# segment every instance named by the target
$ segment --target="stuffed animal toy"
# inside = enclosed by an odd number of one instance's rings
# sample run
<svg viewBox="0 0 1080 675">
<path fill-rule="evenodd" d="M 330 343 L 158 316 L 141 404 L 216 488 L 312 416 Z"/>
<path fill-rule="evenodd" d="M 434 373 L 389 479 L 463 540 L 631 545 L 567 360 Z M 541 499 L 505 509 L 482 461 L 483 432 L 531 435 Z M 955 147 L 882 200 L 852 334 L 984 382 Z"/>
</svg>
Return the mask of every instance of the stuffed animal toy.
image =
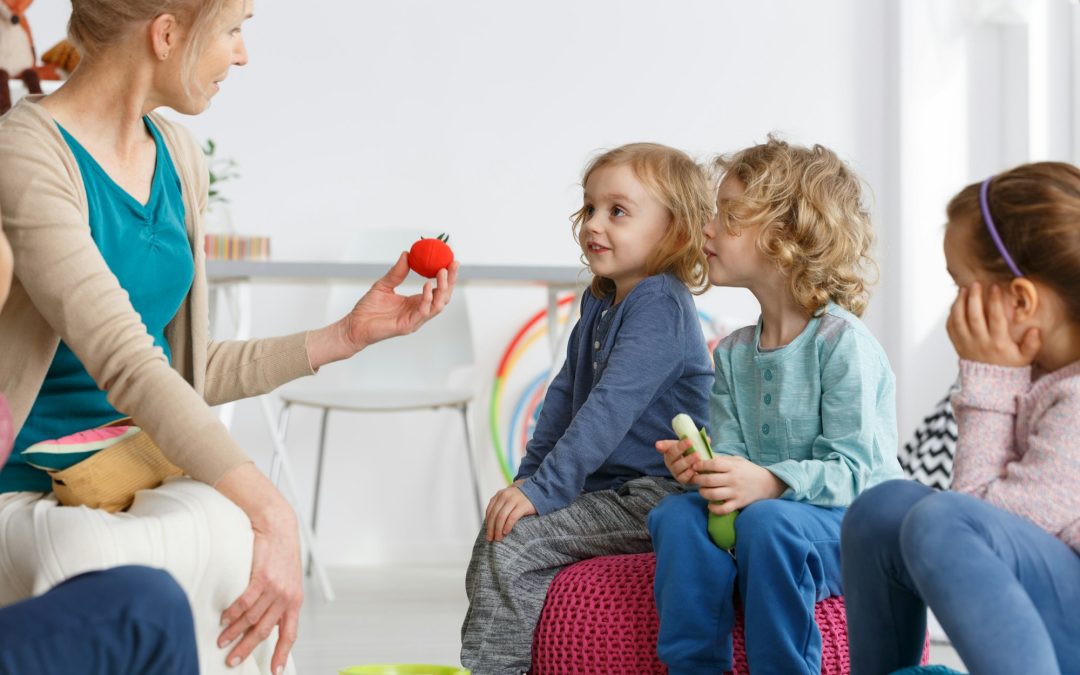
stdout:
<svg viewBox="0 0 1080 675">
<path fill-rule="evenodd" d="M 0 115 L 8 111 L 11 106 L 9 79 L 21 79 L 30 93 L 41 93 L 40 79 L 59 79 L 54 66 L 37 66 L 31 31 L 25 16 L 26 9 L 31 5 L 33 0 L 0 0 Z"/>
</svg>

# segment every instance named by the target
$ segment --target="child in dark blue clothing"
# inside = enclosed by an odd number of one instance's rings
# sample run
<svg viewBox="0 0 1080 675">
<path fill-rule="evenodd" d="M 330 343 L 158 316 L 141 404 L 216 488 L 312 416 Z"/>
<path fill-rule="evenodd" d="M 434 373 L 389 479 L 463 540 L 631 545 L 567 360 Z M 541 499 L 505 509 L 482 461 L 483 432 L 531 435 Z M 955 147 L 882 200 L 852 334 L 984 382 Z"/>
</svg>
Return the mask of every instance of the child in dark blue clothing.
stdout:
<svg viewBox="0 0 1080 675">
<path fill-rule="evenodd" d="M 706 280 L 702 228 L 712 215 L 713 200 L 704 172 L 685 154 L 659 144 L 633 144 L 608 152 L 592 162 L 584 174 L 584 205 L 574 216 L 575 233 L 594 279 L 581 304 L 581 317 L 571 334 L 565 363 L 548 390 L 538 423 L 514 482 L 491 498 L 465 579 L 470 605 L 462 629 L 462 663 L 476 674 L 520 673 L 529 669 L 532 637 L 551 580 L 561 568 L 579 560 L 608 554 L 645 552 L 652 549 L 645 516 L 660 499 L 683 489 L 670 476 L 653 446 L 678 412 L 688 412 L 699 425 L 706 419 L 711 366 L 691 293 L 704 291 Z"/>
</svg>

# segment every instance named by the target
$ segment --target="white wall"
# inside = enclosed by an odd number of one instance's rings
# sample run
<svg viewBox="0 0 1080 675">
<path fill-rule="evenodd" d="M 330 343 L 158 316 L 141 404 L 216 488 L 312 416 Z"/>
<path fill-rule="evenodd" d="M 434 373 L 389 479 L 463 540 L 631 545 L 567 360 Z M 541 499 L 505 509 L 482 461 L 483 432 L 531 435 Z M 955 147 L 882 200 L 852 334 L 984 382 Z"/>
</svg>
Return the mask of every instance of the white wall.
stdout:
<svg viewBox="0 0 1080 675">
<path fill-rule="evenodd" d="M 577 257 L 566 217 L 577 205 L 581 166 L 598 150 L 631 141 L 653 140 L 679 146 L 702 158 L 757 142 L 774 129 L 799 142 L 827 144 L 853 163 L 874 191 L 883 278 L 867 318 L 898 372 L 901 438 L 906 439 L 919 416 L 942 395 L 956 368 L 941 326 L 952 292 L 939 251 L 944 203 L 969 181 L 1027 158 L 1072 149 L 1073 91 L 1056 86 L 1062 75 L 1060 33 L 1072 27 L 1066 0 L 1002 2 L 912 0 L 732 1 L 562 0 L 530 5 L 482 0 L 442 3 L 405 0 L 394 2 L 309 2 L 302 13 L 281 3 L 260 2 L 246 32 L 252 63 L 232 74 L 209 112 L 186 123 L 241 163 L 242 179 L 227 187 L 241 231 L 272 235 L 276 259 L 332 259 L 353 230 L 387 226 L 449 232 L 462 263 L 573 263 Z M 461 559 L 475 531 L 452 415 L 409 418 L 404 435 L 393 435 L 400 418 L 332 420 L 321 542 L 332 562 L 370 563 L 410 559 Z M 539 289 L 472 287 L 465 293 L 472 312 L 480 375 L 475 423 L 488 493 L 499 485 L 486 433 L 488 386 L 499 355 L 520 323 L 545 302 Z M 318 324 L 325 293 L 311 287 L 257 286 L 255 334 L 274 334 Z M 302 480 L 311 481 L 315 415 L 296 414 L 291 438 Z M 28 13 L 43 47 L 61 35 L 66 3 L 38 2 Z M 234 427 L 242 444 L 263 457 L 268 443 L 253 404 L 241 404 Z M 752 318 L 756 309 L 744 293 L 714 290 L 701 303 L 716 315 Z M 1054 45 L 1018 71 L 1010 55 L 1020 40 Z M 1033 29 L 1020 35 L 1008 27 L 1018 13 Z M 1009 105 L 1021 85 L 1028 94 L 1023 106 Z"/>
</svg>

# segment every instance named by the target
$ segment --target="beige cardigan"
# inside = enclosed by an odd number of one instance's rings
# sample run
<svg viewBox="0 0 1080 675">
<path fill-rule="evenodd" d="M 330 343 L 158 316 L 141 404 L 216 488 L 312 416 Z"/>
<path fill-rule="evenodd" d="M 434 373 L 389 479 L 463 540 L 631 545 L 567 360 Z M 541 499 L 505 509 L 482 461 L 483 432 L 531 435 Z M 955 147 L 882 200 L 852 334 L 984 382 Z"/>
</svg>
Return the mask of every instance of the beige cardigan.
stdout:
<svg viewBox="0 0 1080 675">
<path fill-rule="evenodd" d="M 172 368 L 150 336 L 91 237 L 86 196 L 78 165 L 49 113 L 32 97 L 23 98 L 0 122 L 0 215 L 14 254 L 14 278 L 9 299 L 0 316 L 0 391 L 8 396 L 16 434 L 26 420 L 62 338 L 117 410 L 133 417 L 158 443 L 167 457 L 197 480 L 213 485 L 229 470 L 250 460 L 208 406 L 268 392 L 291 379 L 314 373 L 306 350 L 306 334 L 240 342 L 211 342 L 209 338 L 208 296 L 201 220 L 208 199 L 208 171 L 200 148 L 185 129 L 155 114 L 150 115 L 165 141 L 181 181 L 188 233 L 195 261 L 195 277 L 188 295 L 165 332 L 172 352 Z"/>
</svg>

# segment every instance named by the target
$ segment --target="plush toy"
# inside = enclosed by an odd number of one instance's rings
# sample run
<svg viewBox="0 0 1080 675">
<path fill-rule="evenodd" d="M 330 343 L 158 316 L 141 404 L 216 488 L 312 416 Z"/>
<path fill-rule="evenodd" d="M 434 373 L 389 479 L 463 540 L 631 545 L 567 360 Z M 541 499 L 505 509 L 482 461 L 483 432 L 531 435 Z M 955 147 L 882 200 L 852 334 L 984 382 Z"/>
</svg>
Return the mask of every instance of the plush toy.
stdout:
<svg viewBox="0 0 1080 675">
<path fill-rule="evenodd" d="M 408 266 L 419 275 L 429 278 L 434 278 L 440 270 L 448 267 L 454 260 L 453 252 L 448 245 L 448 235 L 442 233 L 436 238 L 422 238 L 412 245 L 408 255 Z"/>
<path fill-rule="evenodd" d="M 690 416 L 684 413 L 679 413 L 672 421 L 672 428 L 680 440 L 687 438 L 691 439 L 692 445 L 685 454 L 697 453 L 702 460 L 714 458 L 709 439 L 704 430 L 699 430 Z M 717 515 L 709 512 L 708 516 L 707 529 L 710 537 L 717 546 L 725 550 L 730 551 L 735 548 L 736 537 L 734 523 L 739 511 L 737 510 L 725 515 Z"/>
<path fill-rule="evenodd" d="M 0 0 L 0 115 L 8 111 L 11 106 L 9 79 L 21 79 L 30 93 L 42 93 L 40 79 L 59 79 L 56 69 L 51 65 L 37 66 L 31 31 L 25 17 L 25 10 L 31 5 L 33 0 Z"/>
<path fill-rule="evenodd" d="M 59 42 L 42 55 L 41 60 L 45 68 L 52 67 L 57 71 L 58 79 L 65 79 L 70 76 L 80 62 L 80 54 L 72 43 L 65 39 Z M 47 76 L 42 79 L 49 79 Z"/>
</svg>

